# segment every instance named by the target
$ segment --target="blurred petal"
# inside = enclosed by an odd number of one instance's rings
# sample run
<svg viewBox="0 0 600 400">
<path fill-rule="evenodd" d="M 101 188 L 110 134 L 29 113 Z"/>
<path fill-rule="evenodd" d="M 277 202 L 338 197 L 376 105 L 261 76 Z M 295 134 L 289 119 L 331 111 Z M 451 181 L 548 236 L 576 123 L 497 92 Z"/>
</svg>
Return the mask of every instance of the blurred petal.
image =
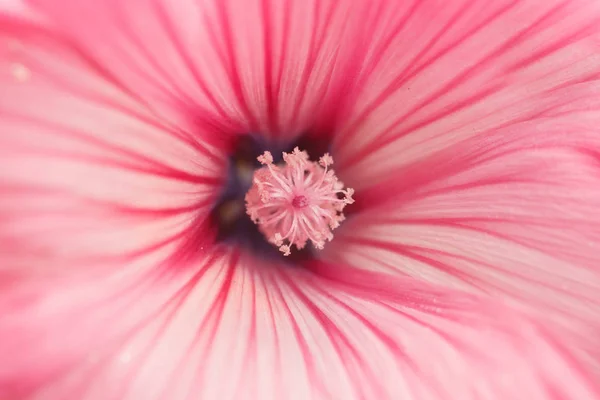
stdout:
<svg viewBox="0 0 600 400">
<path fill-rule="evenodd" d="M 105 264 L 110 260 L 117 267 L 125 264 L 128 257 L 180 243 L 190 229 L 195 229 L 208 214 L 208 206 L 217 194 L 224 157 L 218 150 L 203 143 L 204 132 L 184 123 L 186 114 L 178 115 L 166 110 L 164 115 L 119 86 L 98 66 L 79 54 L 72 46 L 49 32 L 0 16 L 0 117 L 2 124 L 0 135 L 0 250 L 2 257 L 0 272 L 24 273 L 30 270 L 63 271 L 71 266 L 79 270 L 89 264 Z"/>
<path fill-rule="evenodd" d="M 9 368 L 0 369 L 2 398 L 79 400 L 148 399 L 331 399 L 447 399 L 449 394 L 459 399 L 595 399 L 598 393 L 575 362 L 546 334 L 505 308 L 482 299 L 439 289 L 407 279 L 393 278 L 332 265 L 312 265 L 313 272 L 276 265 L 231 253 L 214 255 L 183 274 L 166 274 L 165 270 L 142 276 L 55 284 L 43 294 L 40 301 L 15 302 L 11 309 L 2 309 L 0 355 L 15 362 Z"/>
<path fill-rule="evenodd" d="M 0 10 L 7 12 L 14 13 L 18 13 L 22 12 L 25 7 L 24 6 L 23 2 L 20 0 L 0 0 Z"/>
</svg>

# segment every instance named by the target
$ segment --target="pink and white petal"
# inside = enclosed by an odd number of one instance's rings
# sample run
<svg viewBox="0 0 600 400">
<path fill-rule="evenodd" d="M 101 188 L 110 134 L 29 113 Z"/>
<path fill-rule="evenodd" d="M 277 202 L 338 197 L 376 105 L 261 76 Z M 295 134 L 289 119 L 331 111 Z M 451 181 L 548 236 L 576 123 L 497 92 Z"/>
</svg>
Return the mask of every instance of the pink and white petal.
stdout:
<svg viewBox="0 0 600 400">
<path fill-rule="evenodd" d="M 538 399 L 598 399 L 600 394 L 583 371 L 552 337 L 506 308 L 475 296 L 440 289 L 415 281 L 326 264 L 311 265 L 312 271 L 285 268 L 233 252 L 207 254 L 205 261 L 188 264 L 181 274 L 169 274 L 167 269 L 109 279 L 55 284 L 35 301 L 20 301 L 0 322 L 1 331 L 12 334 L 0 342 L 1 353 L 14 361 L 12 368 L 0 368 L 0 395 L 8 399 L 35 400 L 224 399 L 360 399 L 364 398 L 438 400 L 451 396 L 467 400 L 519 398 Z"/>
<path fill-rule="evenodd" d="M 0 0 L 0 10 L 7 13 L 11 13 L 15 14 L 22 13 L 25 8 L 24 3 L 20 0 Z"/>
<path fill-rule="evenodd" d="M 333 338 L 337 329 L 346 338 L 339 341 L 350 350 L 357 349 L 361 355 L 354 363 L 343 362 L 347 366 L 361 365 L 364 370 L 351 377 L 359 387 L 371 388 L 369 372 L 390 379 L 388 398 L 436 399 L 449 397 L 467 399 L 524 398 L 550 398 L 565 399 L 599 395 L 594 387 L 591 392 L 570 392 L 569 384 L 561 378 L 563 373 L 587 374 L 565 351 L 561 350 L 554 338 L 506 308 L 484 297 L 471 296 L 411 279 L 395 279 L 378 273 L 366 272 L 340 265 L 317 262 L 310 268 L 319 275 L 316 279 L 309 275 L 304 290 L 326 318 L 323 324 Z M 380 395 L 375 390 L 361 398 L 386 398 L 383 391 Z M 555 358 L 557 350 L 564 357 L 562 362 Z M 296 277 L 301 287 L 303 280 Z M 397 375 L 385 372 L 398 371 Z M 546 386 L 550 381 L 554 387 Z"/>
<path fill-rule="evenodd" d="M 384 184 L 376 185 L 357 200 L 357 207 L 366 210 L 336 232 L 336 240 L 322 253 L 327 259 L 395 274 L 407 275 L 435 283 L 503 298 L 550 322 L 554 328 L 571 337 L 567 342 L 594 364 L 600 374 L 600 272 L 598 248 L 600 241 L 600 216 L 596 210 L 600 201 L 600 145 L 597 128 L 600 123 L 600 85 L 587 87 L 589 98 L 554 111 L 556 115 L 487 133 L 486 141 L 472 138 L 410 167 Z"/>
<path fill-rule="evenodd" d="M 205 110 L 213 117 L 209 121 L 221 135 L 252 132 L 273 137 L 277 135 L 296 135 L 316 125 L 332 125 L 332 115 L 345 95 L 349 73 L 357 73 L 360 64 L 356 62 L 355 36 L 363 15 L 364 4 L 346 0 L 273 1 L 269 0 L 211 0 L 205 1 L 185 0 L 79 1 L 68 6 L 58 0 L 28 0 L 32 6 L 50 19 L 83 49 L 133 91 L 176 107 Z"/>
<path fill-rule="evenodd" d="M 2 254 L 2 271 L 52 270 L 56 267 L 84 268 L 87 263 L 106 264 L 111 257 L 121 257 L 120 262 L 148 249 L 177 242 L 208 213 L 208 207 L 218 193 L 225 162 L 223 152 L 203 144 L 204 133 L 189 125 L 173 125 L 156 115 L 107 78 L 97 66 L 77 53 L 70 45 L 49 32 L 8 17 L 0 17 L 0 118 L 2 125 L 0 136 L 0 250 Z"/>
<path fill-rule="evenodd" d="M 109 268 L 103 275 L 87 271 L 76 276 L 62 275 L 57 277 L 34 280 L 30 279 L 16 279 L 3 289 L 2 306 L 0 353 L 3 360 L 11 360 L 0 367 L 0 397 L 4 399 L 54 399 L 71 400 L 88 398 L 112 400 L 122 399 L 130 380 L 143 371 L 129 371 L 129 360 L 164 354 L 165 348 L 160 346 L 163 330 L 171 327 L 170 320 L 190 309 L 180 307 L 181 302 L 188 302 L 193 292 L 193 304 L 198 307 L 194 316 L 186 315 L 188 321 L 174 326 L 178 331 L 169 331 L 179 339 L 167 344 L 176 352 L 178 343 L 184 343 L 188 335 L 194 335 L 202 314 L 210 304 L 206 298 L 213 296 L 218 287 L 211 287 L 224 269 L 222 255 L 199 250 L 198 257 L 189 262 L 171 259 L 158 263 L 153 255 L 142 257 L 126 269 Z M 160 374 L 167 370 L 174 357 L 161 357 L 162 366 L 155 371 Z M 149 391 L 154 391 L 162 382 L 159 376 L 145 382 Z M 149 258 L 153 268 L 146 268 L 147 261 L 143 258 Z"/>
<path fill-rule="evenodd" d="M 536 118 L 549 111 L 566 105 L 586 95 L 586 85 L 599 80 L 600 71 L 600 3 L 584 0 L 496 0 L 463 0 L 450 2 L 428 1 L 388 2 L 399 9 L 394 13 L 381 14 L 381 21 L 372 32 L 369 55 L 365 58 L 359 92 L 345 123 L 336 134 L 336 161 L 350 185 L 358 190 L 390 173 L 401 173 L 404 168 L 470 138 L 485 138 L 489 130 Z"/>
</svg>

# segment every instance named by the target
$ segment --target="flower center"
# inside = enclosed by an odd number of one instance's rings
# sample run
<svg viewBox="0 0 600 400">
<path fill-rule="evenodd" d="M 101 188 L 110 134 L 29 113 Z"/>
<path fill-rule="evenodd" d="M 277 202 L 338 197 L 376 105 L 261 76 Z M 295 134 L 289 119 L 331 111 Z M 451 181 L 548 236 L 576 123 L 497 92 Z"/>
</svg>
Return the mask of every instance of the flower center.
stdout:
<svg viewBox="0 0 600 400">
<path fill-rule="evenodd" d="M 257 160 L 264 166 L 254 173 L 251 187 L 245 197 L 247 213 L 270 243 L 275 244 L 285 256 L 290 255 L 292 244 L 298 249 L 303 249 L 309 240 L 316 248 L 322 249 L 326 241 L 332 240 L 333 236 L 332 232 L 344 219 L 343 210 L 346 205 L 355 202 L 352 198 L 353 189 L 349 188 L 344 190 L 344 186 L 329 167 L 334 163 L 332 157 L 327 153 L 320 158 L 318 163 L 309 161 L 309 155 L 304 151 L 300 151 L 297 146 L 291 153 L 283 153 L 284 164 L 280 165 L 273 164 L 273 155 L 266 150 Z"/>
<path fill-rule="evenodd" d="M 292 202 L 293 207 L 298 208 L 302 208 L 306 207 L 309 203 L 308 199 L 306 196 L 302 195 L 298 196 L 295 196 Z"/>
</svg>

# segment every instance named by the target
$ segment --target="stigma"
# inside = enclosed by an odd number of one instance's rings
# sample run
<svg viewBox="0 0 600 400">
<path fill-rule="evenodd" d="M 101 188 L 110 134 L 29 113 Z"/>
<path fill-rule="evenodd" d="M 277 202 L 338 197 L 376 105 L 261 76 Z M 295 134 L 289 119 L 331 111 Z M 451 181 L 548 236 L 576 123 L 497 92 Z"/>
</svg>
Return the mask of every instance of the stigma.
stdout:
<svg viewBox="0 0 600 400">
<path fill-rule="evenodd" d="M 257 160 L 264 166 L 254 172 L 251 187 L 245 196 L 246 212 L 270 243 L 278 247 L 285 256 L 290 255 L 292 246 L 302 250 L 309 240 L 317 249 L 322 249 L 326 242 L 333 239 L 333 230 L 337 228 L 344 219 L 343 210 L 347 204 L 352 204 L 354 190 L 350 188 L 344 189 L 343 183 L 339 181 L 331 167 L 333 159 L 327 152 L 316 162 L 310 161 L 307 153 L 296 148 L 290 153 L 283 153 L 283 163 L 279 165 L 274 164 L 272 154 L 266 150 Z"/>
</svg>

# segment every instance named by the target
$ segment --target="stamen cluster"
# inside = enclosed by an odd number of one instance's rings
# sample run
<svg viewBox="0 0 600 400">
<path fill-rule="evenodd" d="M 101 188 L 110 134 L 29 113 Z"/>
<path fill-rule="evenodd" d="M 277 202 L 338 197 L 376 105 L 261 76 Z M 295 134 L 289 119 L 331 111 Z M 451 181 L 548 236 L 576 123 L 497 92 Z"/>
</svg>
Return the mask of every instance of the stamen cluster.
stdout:
<svg viewBox="0 0 600 400">
<path fill-rule="evenodd" d="M 333 170 L 328 168 L 334 163 L 332 157 L 327 153 L 316 162 L 310 161 L 307 153 L 296 148 L 290 153 L 283 153 L 284 164 L 280 165 L 274 164 L 272 154 L 267 151 L 257 159 L 265 166 L 254 172 L 252 186 L 245 197 L 247 213 L 270 242 L 277 246 L 286 257 L 290 254 L 292 244 L 298 249 L 304 248 L 309 239 L 317 249 L 323 249 L 325 242 L 333 239 L 332 230 L 338 227 L 344 219 L 343 210 L 346 205 L 355 202 L 352 198 L 354 190 L 350 188 L 344 189 L 344 185 L 336 176 Z"/>
</svg>

